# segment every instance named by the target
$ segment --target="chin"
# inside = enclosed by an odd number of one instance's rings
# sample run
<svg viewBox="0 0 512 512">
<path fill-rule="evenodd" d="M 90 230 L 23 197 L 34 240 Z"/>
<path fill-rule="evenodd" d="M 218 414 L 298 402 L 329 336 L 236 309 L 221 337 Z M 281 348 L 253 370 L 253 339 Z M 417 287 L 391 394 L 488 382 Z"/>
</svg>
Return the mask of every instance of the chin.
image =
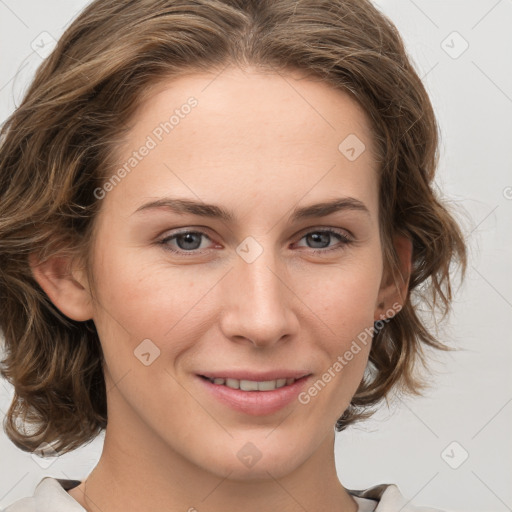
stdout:
<svg viewBox="0 0 512 512">
<path fill-rule="evenodd" d="M 289 454 L 269 454 L 265 457 L 263 457 L 252 466 L 248 467 L 236 460 L 223 461 L 223 477 L 227 476 L 230 480 L 242 482 L 242 481 L 251 482 L 263 481 L 272 478 L 280 479 L 287 476 L 295 470 L 298 462 L 290 460 Z M 219 473 L 219 466 L 216 466 L 216 473 Z"/>
<path fill-rule="evenodd" d="M 207 461 L 203 460 L 203 467 L 209 471 L 224 478 L 229 475 L 229 480 L 242 481 L 250 481 L 267 480 L 271 478 L 281 478 L 291 473 L 309 458 L 309 454 L 304 451 L 304 443 L 296 442 L 289 436 L 285 439 L 273 433 L 266 440 L 267 432 L 258 436 L 245 435 L 242 439 L 232 439 L 230 443 L 223 446 L 217 445 L 218 449 L 211 453 Z"/>
</svg>

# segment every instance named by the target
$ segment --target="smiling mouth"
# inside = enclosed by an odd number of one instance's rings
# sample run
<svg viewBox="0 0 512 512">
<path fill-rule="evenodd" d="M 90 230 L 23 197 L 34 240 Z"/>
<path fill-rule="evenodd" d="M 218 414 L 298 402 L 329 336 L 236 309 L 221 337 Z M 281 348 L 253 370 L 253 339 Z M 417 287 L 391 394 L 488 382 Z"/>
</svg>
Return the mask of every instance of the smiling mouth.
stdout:
<svg viewBox="0 0 512 512">
<path fill-rule="evenodd" d="M 219 377 L 211 378 L 200 375 L 203 379 L 207 380 L 213 384 L 226 387 L 237 390 L 248 391 L 271 391 L 291 385 L 297 381 L 305 377 L 299 379 L 291 378 L 286 378 L 264 381 L 241 380 L 232 378 L 223 378 Z"/>
</svg>

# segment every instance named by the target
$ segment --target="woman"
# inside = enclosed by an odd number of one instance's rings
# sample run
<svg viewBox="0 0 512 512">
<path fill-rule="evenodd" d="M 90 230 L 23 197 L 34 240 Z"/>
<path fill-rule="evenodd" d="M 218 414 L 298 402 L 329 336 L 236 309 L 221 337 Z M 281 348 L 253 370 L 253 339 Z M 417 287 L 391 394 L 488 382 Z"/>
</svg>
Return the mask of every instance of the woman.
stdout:
<svg viewBox="0 0 512 512">
<path fill-rule="evenodd" d="M 407 57 L 397 29 L 368 1 L 155 0 L 123 2 L 96 0 L 72 23 L 36 76 L 21 105 L 3 127 L 0 154 L 0 253 L 1 327 L 6 340 L 2 374 L 13 384 L 16 393 L 4 428 L 19 448 L 49 456 L 74 450 L 105 430 L 104 448 L 99 463 L 84 481 L 43 478 L 32 497 L 14 503 L 7 511 L 62 509 L 112 512 L 134 510 L 357 511 L 430 510 L 411 506 L 395 485 L 383 484 L 364 490 L 347 490 L 337 478 L 334 462 L 334 433 L 371 415 L 372 409 L 395 389 L 418 394 L 424 385 L 413 369 L 425 345 L 445 350 L 416 313 L 422 297 L 446 312 L 451 300 L 449 264 L 466 261 L 460 228 L 431 190 L 437 162 L 437 126 L 428 95 Z"/>
</svg>

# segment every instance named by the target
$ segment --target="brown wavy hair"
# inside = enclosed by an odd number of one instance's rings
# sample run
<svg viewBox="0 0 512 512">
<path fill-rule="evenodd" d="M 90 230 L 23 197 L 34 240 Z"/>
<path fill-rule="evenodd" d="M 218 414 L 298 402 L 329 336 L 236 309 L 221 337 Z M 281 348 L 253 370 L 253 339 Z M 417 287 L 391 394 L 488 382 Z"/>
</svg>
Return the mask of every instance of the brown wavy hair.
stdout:
<svg viewBox="0 0 512 512">
<path fill-rule="evenodd" d="M 412 270 L 404 309 L 374 332 L 367 370 L 349 406 L 335 424 L 338 431 L 372 414 L 372 409 L 393 390 L 419 395 L 427 385 L 416 371 L 416 362 L 426 363 L 424 347 L 453 350 L 426 327 L 436 313 L 447 314 L 452 299 L 451 268 L 454 263 L 464 272 L 466 261 L 466 249 L 461 229 L 433 189 L 433 177 L 438 164 L 438 127 L 431 103 L 394 24 L 368 0 L 96 0 L 86 7 L 63 34 L 52 54 L 41 64 L 21 104 L 2 126 L 0 139 L 0 326 L 5 339 L 5 351 L 0 373 L 14 386 L 15 395 L 4 422 L 5 432 L 17 447 L 31 452 L 45 442 L 62 454 L 90 441 L 108 424 L 102 348 L 93 320 L 77 322 L 61 314 L 35 280 L 29 264 L 29 255 L 36 255 L 41 262 L 57 254 L 81 257 L 89 269 L 95 219 L 100 205 L 93 192 L 111 175 L 116 164 L 112 155 L 151 84 L 193 71 L 220 71 L 229 65 L 251 66 L 279 73 L 299 69 L 350 95 L 363 107 L 373 127 L 380 164 L 380 225 L 384 259 L 398 283 L 398 260 L 392 241 L 394 234 L 406 235 L 413 243 Z M 428 317 L 422 319 L 418 308 L 427 304 Z"/>
</svg>

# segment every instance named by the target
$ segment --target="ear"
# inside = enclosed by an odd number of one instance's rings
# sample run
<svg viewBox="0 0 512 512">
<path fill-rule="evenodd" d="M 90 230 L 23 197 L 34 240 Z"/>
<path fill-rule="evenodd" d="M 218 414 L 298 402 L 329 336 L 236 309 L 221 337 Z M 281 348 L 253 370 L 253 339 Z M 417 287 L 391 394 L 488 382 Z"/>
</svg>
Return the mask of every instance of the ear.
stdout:
<svg viewBox="0 0 512 512">
<path fill-rule="evenodd" d="M 389 315 L 385 312 L 391 308 L 396 312 L 400 310 L 404 305 L 407 299 L 412 263 L 412 241 L 407 237 L 400 235 L 396 235 L 393 240 L 394 246 L 399 259 L 399 266 L 397 274 L 394 278 L 390 268 L 384 271 L 374 316 L 374 321 L 386 319 Z"/>
<path fill-rule="evenodd" d="M 72 258 L 68 256 L 53 256 L 41 264 L 33 253 L 29 257 L 29 263 L 32 270 L 33 276 L 55 306 L 65 315 L 71 319 L 78 321 L 85 321 L 91 319 L 93 315 L 92 301 L 87 281 L 85 277 L 85 273 L 78 268 L 74 268 Z"/>
</svg>

